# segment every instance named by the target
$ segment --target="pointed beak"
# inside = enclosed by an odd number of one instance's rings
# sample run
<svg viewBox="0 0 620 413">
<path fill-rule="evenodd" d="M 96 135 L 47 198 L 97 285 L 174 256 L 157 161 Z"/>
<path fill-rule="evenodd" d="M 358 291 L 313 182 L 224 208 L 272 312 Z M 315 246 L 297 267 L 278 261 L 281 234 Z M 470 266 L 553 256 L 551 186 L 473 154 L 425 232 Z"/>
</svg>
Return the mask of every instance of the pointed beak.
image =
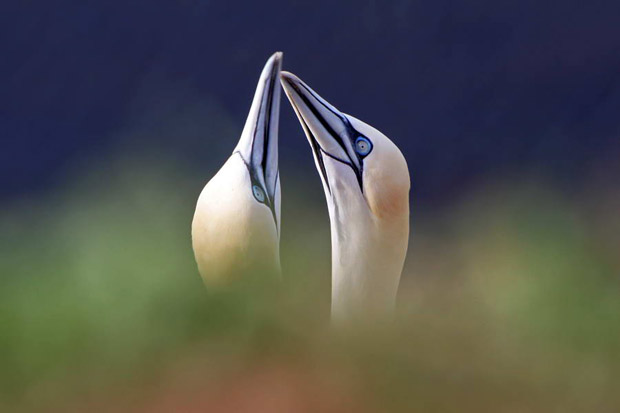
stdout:
<svg viewBox="0 0 620 413">
<path fill-rule="evenodd" d="M 361 162 L 354 149 L 352 141 L 355 137 L 355 132 L 347 117 L 308 86 L 303 81 L 293 74 L 288 72 L 282 72 L 280 79 L 286 94 L 298 117 L 313 151 L 316 165 L 327 189 L 331 192 L 330 186 L 324 163 L 324 156 L 327 156 L 350 166 L 356 174 L 361 187 Z"/>
<path fill-rule="evenodd" d="M 239 142 L 234 152 L 239 152 L 248 166 L 253 181 L 259 182 L 266 192 L 272 204 L 275 202 L 275 193 L 278 177 L 278 133 L 281 89 L 278 81 L 282 64 L 283 52 L 276 52 L 269 58 L 262 71 L 248 116 Z"/>
</svg>

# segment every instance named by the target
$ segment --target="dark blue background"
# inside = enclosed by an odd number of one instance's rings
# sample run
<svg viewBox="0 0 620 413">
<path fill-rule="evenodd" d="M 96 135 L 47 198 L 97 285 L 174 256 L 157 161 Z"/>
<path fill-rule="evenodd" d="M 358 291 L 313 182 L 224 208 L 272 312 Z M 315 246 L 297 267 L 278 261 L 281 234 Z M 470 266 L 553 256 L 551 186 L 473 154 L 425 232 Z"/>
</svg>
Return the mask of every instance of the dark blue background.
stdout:
<svg viewBox="0 0 620 413">
<path fill-rule="evenodd" d="M 285 52 L 284 67 L 300 76 L 334 105 L 380 129 L 400 146 L 407 157 L 417 193 L 437 200 L 480 178 L 498 174 L 531 173 L 543 175 L 569 187 L 596 164 L 612 163 L 619 151 L 620 113 L 620 4 L 615 1 L 533 1 L 508 2 L 493 0 L 451 1 L 350 1 L 336 2 L 294 1 L 285 3 L 196 1 L 82 1 L 7 1 L 0 6 L 0 131 L 2 138 L 0 158 L 0 196 L 4 199 L 56 185 L 58 174 L 74 162 L 108 156 L 120 147 L 132 154 L 153 150 L 183 159 L 200 170 L 200 159 L 222 159 L 222 152 L 230 151 L 241 130 L 260 70 L 268 56 L 277 49 Z M 308 160 L 311 154 L 287 102 L 283 100 L 281 131 L 281 155 L 284 165 Z M 302 174 L 316 174 L 308 162 Z M 219 141 L 211 151 L 209 142 Z"/>
</svg>

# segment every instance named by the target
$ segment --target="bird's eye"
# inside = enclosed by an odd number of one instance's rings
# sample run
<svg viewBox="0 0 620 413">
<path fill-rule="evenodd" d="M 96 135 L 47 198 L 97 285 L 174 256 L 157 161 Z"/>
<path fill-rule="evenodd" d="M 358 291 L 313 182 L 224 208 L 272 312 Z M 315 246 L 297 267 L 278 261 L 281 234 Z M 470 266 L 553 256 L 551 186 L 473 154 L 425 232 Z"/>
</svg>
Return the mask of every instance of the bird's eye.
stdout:
<svg viewBox="0 0 620 413">
<path fill-rule="evenodd" d="M 265 201 L 265 194 L 263 190 L 259 186 L 255 185 L 252 186 L 253 193 L 257 201 L 261 202 L 261 203 Z"/>
<path fill-rule="evenodd" d="M 364 156 L 369 154 L 372 149 L 372 143 L 366 138 L 361 136 L 356 139 L 355 144 L 355 149 L 358 154 Z"/>
</svg>

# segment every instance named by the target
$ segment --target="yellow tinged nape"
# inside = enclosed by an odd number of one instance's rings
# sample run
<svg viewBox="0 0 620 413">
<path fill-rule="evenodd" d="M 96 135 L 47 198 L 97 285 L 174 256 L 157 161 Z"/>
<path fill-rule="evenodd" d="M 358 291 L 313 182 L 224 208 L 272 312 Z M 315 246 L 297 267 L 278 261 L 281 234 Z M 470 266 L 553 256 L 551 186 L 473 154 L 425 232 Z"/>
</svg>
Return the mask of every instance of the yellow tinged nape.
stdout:
<svg viewBox="0 0 620 413">
<path fill-rule="evenodd" d="M 386 138 L 380 145 L 375 145 L 374 153 L 366 159 L 364 167 L 364 190 L 370 209 L 376 217 L 385 220 L 401 220 L 409 215 L 409 197 L 410 183 L 409 174 L 406 162 L 401 152 L 390 140 Z"/>
<path fill-rule="evenodd" d="M 399 149 L 379 131 L 359 120 L 338 110 L 292 73 L 282 72 L 281 78 L 286 94 L 298 117 L 313 152 L 316 166 L 323 183 L 330 217 L 332 253 L 332 320 L 337 323 L 355 320 L 383 319 L 393 313 L 399 283 L 408 246 L 409 226 L 409 197 L 410 181 L 406 161 Z M 363 147 L 357 146 L 361 140 Z"/>
</svg>

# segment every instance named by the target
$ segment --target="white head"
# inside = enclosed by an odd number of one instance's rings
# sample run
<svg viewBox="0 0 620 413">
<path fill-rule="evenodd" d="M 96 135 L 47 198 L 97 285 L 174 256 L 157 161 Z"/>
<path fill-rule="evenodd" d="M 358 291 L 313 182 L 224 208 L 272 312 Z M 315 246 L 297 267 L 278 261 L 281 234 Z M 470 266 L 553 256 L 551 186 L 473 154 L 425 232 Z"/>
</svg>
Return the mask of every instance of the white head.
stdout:
<svg viewBox="0 0 620 413">
<path fill-rule="evenodd" d="M 280 191 L 278 164 L 278 131 L 280 100 L 280 86 L 278 80 L 281 68 L 282 52 L 276 52 L 267 62 L 261 74 L 247 120 L 240 139 L 231 156 L 217 173 L 207 184 L 199 197 L 192 225 L 192 243 L 199 270 L 206 283 L 219 282 L 231 275 L 261 273 L 266 271 L 279 273 Z"/>
<path fill-rule="evenodd" d="M 326 101 L 293 74 L 282 72 L 281 78 L 284 89 L 300 121 L 313 151 L 315 162 L 323 183 L 330 216 L 332 245 L 332 316 L 336 321 L 363 316 L 381 316 L 392 311 L 408 245 L 409 225 L 409 197 L 410 181 L 406 161 L 397 146 L 380 132 L 363 122 L 338 110 Z"/>
</svg>

